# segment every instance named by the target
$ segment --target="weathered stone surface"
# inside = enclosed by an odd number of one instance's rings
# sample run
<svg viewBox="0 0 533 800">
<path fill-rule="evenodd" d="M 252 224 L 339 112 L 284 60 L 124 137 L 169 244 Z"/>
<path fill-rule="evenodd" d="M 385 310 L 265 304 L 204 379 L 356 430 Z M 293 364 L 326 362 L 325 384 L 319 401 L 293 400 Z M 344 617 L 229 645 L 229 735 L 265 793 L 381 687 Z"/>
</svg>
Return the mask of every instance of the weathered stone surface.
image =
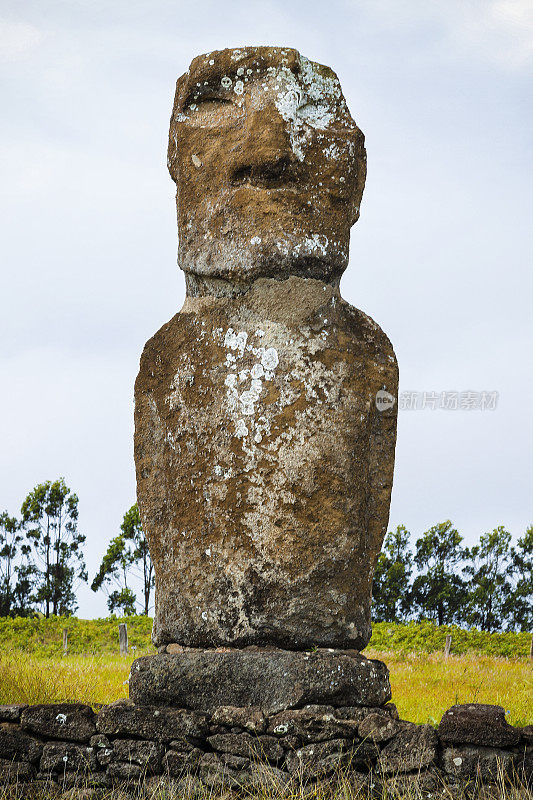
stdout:
<svg viewBox="0 0 533 800">
<path fill-rule="evenodd" d="M 110 764 L 113 759 L 114 755 L 113 748 L 111 747 L 100 749 L 95 749 L 96 757 L 99 765 L 104 768 Z"/>
<path fill-rule="evenodd" d="M 390 773 L 399 773 L 425 769 L 431 766 L 436 762 L 437 754 L 438 739 L 434 729 L 429 725 L 418 726 L 412 723 L 402 722 L 400 730 L 389 743 L 385 745 L 378 760 L 378 770 L 385 774 Z"/>
<path fill-rule="evenodd" d="M 15 723 L 20 721 L 21 714 L 23 710 L 27 707 L 27 704 L 11 704 L 7 705 L 0 705 L 0 722 L 11 722 Z"/>
<path fill-rule="evenodd" d="M 443 787 L 442 777 L 436 769 L 430 769 L 419 772 L 409 773 L 403 773 L 396 775 L 389 775 L 383 785 L 386 793 L 385 797 L 401 800 L 405 800 L 408 798 L 421 798 L 427 796 L 434 798 L 438 789 Z M 447 791 L 443 795 L 442 800 L 453 800 L 453 795 Z"/>
<path fill-rule="evenodd" d="M 107 766 L 113 758 L 113 748 L 108 738 L 103 734 L 96 734 L 89 740 L 89 746 L 93 748 L 99 765 L 103 767 Z"/>
<path fill-rule="evenodd" d="M 178 81 L 170 127 L 168 159 L 169 170 L 177 189 L 179 264 L 186 273 L 189 295 L 227 280 L 242 285 L 262 276 L 281 278 L 295 274 L 336 280 L 347 266 L 350 226 L 357 220 L 366 172 L 365 140 L 349 112 L 337 77 L 331 69 L 308 60 L 291 48 L 248 47 L 244 50 L 221 50 L 197 57 Z M 313 234 L 323 247 L 313 246 Z"/>
<path fill-rule="evenodd" d="M 220 788 L 224 787 L 237 788 L 241 785 L 239 778 L 242 777 L 239 770 L 233 770 L 224 764 L 218 754 L 214 753 L 206 753 L 201 758 L 198 765 L 199 775 L 203 783 L 213 788 Z"/>
<path fill-rule="evenodd" d="M 262 790 L 265 794 L 272 794 L 274 791 L 282 789 L 290 782 L 290 777 L 287 772 L 279 769 L 272 765 L 252 762 L 249 769 L 244 774 L 241 781 L 241 785 L 245 788 L 260 791 Z"/>
<path fill-rule="evenodd" d="M 169 169 L 177 185 L 180 266 L 185 270 L 188 296 L 181 311 L 146 344 L 136 384 L 135 451 L 139 508 L 156 572 L 155 645 L 189 645 L 197 647 L 271 645 L 292 649 L 312 647 L 363 648 L 370 638 L 370 599 L 373 571 L 387 525 L 393 469 L 396 423 L 397 367 L 392 345 L 371 318 L 342 301 L 337 284 L 348 260 L 349 228 L 358 216 L 365 173 L 363 137 L 349 114 L 336 75 L 287 48 L 248 48 L 238 54 L 228 50 L 197 58 L 178 83 L 169 143 Z M 204 74 L 207 82 L 197 87 L 196 76 Z"/>
<path fill-rule="evenodd" d="M 392 703 L 388 703 L 381 707 L 360 707 L 354 706 L 335 708 L 335 718 L 349 720 L 359 723 L 362 722 L 365 718 L 371 714 L 379 714 L 387 718 L 398 720 L 399 716 L 396 706 Z"/>
<path fill-rule="evenodd" d="M 160 744 L 152 741 L 141 741 L 129 739 L 116 739 L 113 743 L 113 752 L 112 761 L 121 761 L 139 765 L 145 773 L 154 774 L 161 772 L 161 764 L 164 750 Z"/>
<path fill-rule="evenodd" d="M 45 743 L 40 763 L 40 773 L 62 773 L 66 770 L 80 772 L 86 772 L 97 769 L 97 762 L 95 752 L 93 748 L 80 745 L 69 742 L 61 742 Z"/>
<path fill-rule="evenodd" d="M 227 734 L 219 734 L 209 737 L 208 741 L 213 750 L 249 758 L 264 759 L 271 761 L 277 761 L 283 757 L 284 751 L 282 747 L 274 736 L 263 735 L 259 736 L 252 736 L 247 733 L 239 733 L 235 734 L 229 733 Z"/>
<path fill-rule="evenodd" d="M 533 745 L 533 725 L 523 726 L 520 730 L 521 738 L 522 742 L 528 745 Z"/>
<path fill-rule="evenodd" d="M 358 729 L 357 723 L 352 720 L 336 719 L 333 707 L 327 708 L 324 712 L 319 712 L 312 708 L 283 711 L 269 719 L 268 733 L 275 736 L 286 736 L 297 737 L 300 743 L 317 742 L 339 738 L 353 739 L 357 737 Z"/>
<path fill-rule="evenodd" d="M 369 739 L 376 743 L 382 743 L 388 741 L 393 738 L 400 729 L 399 723 L 395 720 L 389 717 L 379 714 L 374 713 L 367 716 L 358 726 L 358 734 L 363 739 Z"/>
<path fill-rule="evenodd" d="M 295 751 L 286 753 L 286 767 L 290 774 L 298 774 L 307 778 L 316 778 L 325 777 L 333 773 L 340 767 L 347 763 L 349 743 L 346 739 L 335 739 L 324 742 L 307 745 Z"/>
<path fill-rule="evenodd" d="M 31 737 L 21 731 L 18 725 L 10 723 L 0 723 L 0 758 L 9 760 L 24 761 L 35 763 L 39 760 L 42 750 L 42 746 Z"/>
<path fill-rule="evenodd" d="M 197 776 L 189 774 L 185 774 L 174 778 L 170 775 L 147 777 L 144 783 L 147 796 L 151 800 L 159 800 L 163 798 L 170 800 L 176 800 L 183 798 L 189 800 L 197 796 L 205 796 L 205 788 L 201 781 Z"/>
<path fill-rule="evenodd" d="M 215 710 L 211 718 L 211 725 L 228 727 L 232 728 L 237 727 L 250 732 L 258 734 L 265 732 L 267 724 L 266 719 L 260 708 L 226 706 L 222 706 Z"/>
<path fill-rule="evenodd" d="M 144 774 L 143 768 L 138 764 L 119 761 L 114 761 L 110 763 L 107 772 L 108 776 L 113 783 L 130 782 L 138 783 Z"/>
<path fill-rule="evenodd" d="M 201 749 L 192 747 L 190 751 L 184 751 L 168 750 L 163 759 L 163 771 L 173 777 L 179 777 L 185 773 L 195 771 L 204 753 Z"/>
<path fill-rule="evenodd" d="M 281 788 L 290 781 L 290 776 L 285 772 L 271 765 L 257 763 L 227 754 L 206 753 L 199 762 L 199 775 L 203 783 L 214 789 L 227 789 L 252 788 L 258 790 L 268 788 L 271 793 L 275 786 Z"/>
<path fill-rule="evenodd" d="M 89 741 L 89 746 L 98 749 L 106 749 L 111 746 L 110 741 L 106 735 L 101 733 L 96 733 Z"/>
<path fill-rule="evenodd" d="M 172 705 L 208 711 L 223 705 L 258 706 L 266 714 L 309 703 L 330 703 L 334 705 L 381 705 L 390 698 L 390 686 L 387 667 L 381 662 L 367 659 L 362 656 L 325 651 L 311 653 L 277 650 L 245 649 L 220 652 L 197 650 L 174 655 L 161 654 L 139 658 L 132 665 L 129 687 L 131 698 L 141 705 Z"/>
<path fill-rule="evenodd" d="M 161 708 L 146 706 L 136 706 L 131 702 L 120 701 L 103 708 L 98 715 L 96 724 L 99 732 L 111 736 L 132 736 L 159 741 L 168 741 L 181 738 L 201 738 L 206 736 L 209 730 L 205 715 L 197 712 L 171 708 Z"/>
<path fill-rule="evenodd" d="M 97 732 L 94 720 L 94 713 L 90 706 L 76 703 L 61 703 L 59 704 L 46 704 L 29 706 L 21 714 L 21 724 L 23 729 L 52 738 L 72 741 L 87 742 Z"/>
<path fill-rule="evenodd" d="M 477 746 L 467 746 L 446 747 L 442 753 L 442 767 L 446 773 L 459 779 L 473 778 L 478 777 L 486 781 L 496 781 L 500 775 L 513 773 L 517 760 L 517 755 L 512 752 L 496 748 Z"/>
<path fill-rule="evenodd" d="M 7 784 L 23 781 L 29 781 L 35 778 L 36 772 L 35 766 L 25 761 L 16 761 L 4 758 L 0 758 L 0 786 Z"/>
<path fill-rule="evenodd" d="M 518 744 L 522 735 L 520 728 L 516 728 L 508 724 L 505 718 L 505 711 L 501 706 L 481 704 L 453 705 L 443 716 L 438 727 L 438 734 L 440 739 L 450 743 L 473 744 L 485 746 L 500 747 L 512 746 Z"/>
</svg>

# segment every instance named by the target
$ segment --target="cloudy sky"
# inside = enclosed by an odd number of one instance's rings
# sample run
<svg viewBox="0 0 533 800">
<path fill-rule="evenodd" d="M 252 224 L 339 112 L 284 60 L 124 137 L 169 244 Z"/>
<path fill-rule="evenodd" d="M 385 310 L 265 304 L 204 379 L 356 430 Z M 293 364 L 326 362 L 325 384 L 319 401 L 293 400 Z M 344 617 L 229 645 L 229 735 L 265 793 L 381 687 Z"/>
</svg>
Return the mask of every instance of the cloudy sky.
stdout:
<svg viewBox="0 0 533 800">
<path fill-rule="evenodd" d="M 518 537 L 532 521 L 532 270 L 531 219 L 533 8 L 532 0 L 291 0 L 150 0 L 91 0 L 2 0 L 0 6 L 1 132 L 1 279 L 0 508 L 17 514 L 24 496 L 37 482 L 63 476 L 80 497 L 80 528 L 87 536 L 86 556 L 91 577 L 135 495 L 132 406 L 133 384 L 143 343 L 182 306 L 185 282 L 176 264 L 176 231 L 173 186 L 166 171 L 166 137 L 175 81 L 195 55 L 215 49 L 257 44 L 290 46 L 337 71 L 353 116 L 366 135 L 369 173 L 359 221 L 352 232 L 351 261 L 342 283 L 343 297 L 375 318 L 391 338 L 399 359 L 403 404 L 416 399 L 422 408 L 400 410 L 391 526 L 404 523 L 416 537 L 433 523 L 451 518 L 469 543 L 501 523 Z M 499 392 L 496 409 L 430 409 L 431 392 Z M 105 596 L 80 589 L 80 616 L 106 614 Z"/>
</svg>

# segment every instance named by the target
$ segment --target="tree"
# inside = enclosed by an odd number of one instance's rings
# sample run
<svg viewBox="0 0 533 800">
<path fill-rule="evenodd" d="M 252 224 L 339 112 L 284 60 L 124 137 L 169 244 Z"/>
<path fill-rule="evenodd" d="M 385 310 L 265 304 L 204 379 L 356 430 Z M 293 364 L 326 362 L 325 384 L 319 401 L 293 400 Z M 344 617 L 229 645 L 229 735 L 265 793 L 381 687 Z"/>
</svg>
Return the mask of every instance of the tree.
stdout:
<svg viewBox="0 0 533 800">
<path fill-rule="evenodd" d="M 376 621 L 397 622 L 404 620 L 410 608 L 410 580 L 412 572 L 413 557 L 409 549 L 410 532 L 401 524 L 394 532 L 389 532 L 385 539 L 382 551 L 378 557 L 373 585 L 373 615 Z"/>
<path fill-rule="evenodd" d="M 463 572 L 471 578 L 466 618 L 469 623 L 489 632 L 502 628 L 506 602 L 511 590 L 509 575 L 510 551 L 511 534 L 501 525 L 492 531 L 482 534 L 478 545 L 464 551 L 466 563 Z"/>
<path fill-rule="evenodd" d="M 26 538 L 35 559 L 32 570 L 28 569 L 25 576 L 28 581 L 33 577 L 33 601 L 42 605 L 46 618 L 52 615 L 68 615 L 73 613 L 77 607 L 74 591 L 75 582 L 87 580 L 87 576 L 82 548 L 86 537 L 77 531 L 78 515 L 78 496 L 67 487 L 62 477 L 53 482 L 47 481 L 38 485 L 31 491 L 23 502 L 21 510 L 23 523 L 26 530 Z"/>
<path fill-rule="evenodd" d="M 533 631 L 533 525 L 530 525 L 523 536 L 517 540 L 517 547 L 511 548 L 511 564 L 509 568 L 509 573 L 515 580 L 513 588 L 504 604 L 504 612 L 508 628 L 513 629 L 517 628 L 521 631 Z"/>
<path fill-rule="evenodd" d="M 449 519 L 448 520 L 431 527 L 416 543 L 415 561 L 420 573 L 415 579 L 413 585 L 413 599 L 420 617 L 434 620 L 440 625 L 462 621 L 464 609 L 468 595 L 465 582 L 457 572 L 457 568 L 463 557 L 463 551 L 461 546 L 462 538 Z"/>
<path fill-rule="evenodd" d="M 155 584 L 153 569 L 153 565 L 151 560 L 147 541 L 143 531 L 138 506 L 136 502 L 125 514 L 121 528 L 124 536 L 133 542 L 135 547 L 133 555 L 135 564 L 139 566 L 141 575 L 143 598 L 143 613 L 148 615 L 150 604 L 150 596 Z"/>
<path fill-rule="evenodd" d="M 91 585 L 93 592 L 103 587 L 108 593 L 108 607 L 110 611 L 120 610 L 125 614 L 134 614 L 137 601 L 136 595 L 128 583 L 132 579 L 140 579 L 142 583 L 143 601 L 141 605 L 145 614 L 149 612 L 151 592 L 154 586 L 153 567 L 150 557 L 147 543 L 143 531 L 136 502 L 125 514 L 121 526 L 121 533 L 111 540 L 98 571 Z M 111 591 L 113 584 L 116 588 Z"/>
<path fill-rule="evenodd" d="M 28 603 L 31 584 L 28 579 L 30 570 L 20 563 L 20 558 L 27 555 L 29 548 L 24 542 L 20 522 L 14 517 L 10 517 L 8 513 L 5 511 L 0 514 L 0 616 L 20 615 L 27 614 L 29 610 Z"/>
</svg>

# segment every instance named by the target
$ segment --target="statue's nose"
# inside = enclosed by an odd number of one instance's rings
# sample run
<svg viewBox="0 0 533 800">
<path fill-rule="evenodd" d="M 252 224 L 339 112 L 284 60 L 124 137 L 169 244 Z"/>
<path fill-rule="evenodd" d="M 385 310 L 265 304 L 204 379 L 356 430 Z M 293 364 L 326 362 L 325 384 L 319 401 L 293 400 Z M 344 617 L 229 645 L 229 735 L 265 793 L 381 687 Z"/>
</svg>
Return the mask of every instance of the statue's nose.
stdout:
<svg viewBox="0 0 533 800">
<path fill-rule="evenodd" d="M 287 124 L 280 114 L 274 103 L 259 108 L 247 111 L 242 139 L 233 150 L 232 169 L 232 182 L 237 183 L 256 180 L 264 182 L 290 180 L 294 161 Z"/>
</svg>

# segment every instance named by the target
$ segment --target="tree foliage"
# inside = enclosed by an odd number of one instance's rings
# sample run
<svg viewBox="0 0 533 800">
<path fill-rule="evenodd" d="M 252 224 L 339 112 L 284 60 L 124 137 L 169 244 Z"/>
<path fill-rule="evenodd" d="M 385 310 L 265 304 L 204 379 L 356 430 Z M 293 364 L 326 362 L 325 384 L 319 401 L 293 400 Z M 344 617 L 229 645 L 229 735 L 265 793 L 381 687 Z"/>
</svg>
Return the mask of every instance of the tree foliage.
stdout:
<svg viewBox="0 0 533 800">
<path fill-rule="evenodd" d="M 26 569 L 26 578 L 31 584 L 31 601 L 43 609 L 44 616 L 57 615 L 70 615 L 77 609 L 75 590 L 77 581 L 87 580 L 87 576 L 82 548 L 86 536 L 78 532 L 78 496 L 67 487 L 63 477 L 54 481 L 47 481 L 36 486 L 27 496 L 22 505 L 21 512 L 28 546 L 27 557 L 31 562 Z"/>
<path fill-rule="evenodd" d="M 440 626 L 454 624 L 474 627 L 487 632 L 507 630 L 531 631 L 533 627 L 533 524 L 512 548 L 510 533 L 502 526 L 481 535 L 478 544 L 470 548 L 462 548 L 462 537 L 448 520 L 430 528 L 417 540 L 414 558 L 409 546 L 409 534 L 404 526 L 398 526 L 395 532 L 386 536 L 382 552 L 378 558 L 373 587 L 373 618 L 375 622 L 403 622 L 431 620 Z M 411 583 L 414 564 L 417 568 L 417 573 Z"/>
<path fill-rule="evenodd" d="M 465 561 L 464 572 L 470 579 L 468 606 L 465 616 L 469 623 L 485 631 L 491 632 L 502 628 L 506 605 L 512 590 L 510 577 L 511 573 L 510 568 L 511 554 L 510 550 L 511 534 L 501 525 L 490 532 L 482 534 L 478 545 L 465 550 Z"/>
<path fill-rule="evenodd" d="M 8 511 L 3 511 L 0 515 L 0 616 L 24 616 L 30 611 L 28 603 L 31 586 L 31 569 L 21 561 L 28 553 L 29 549 L 24 540 L 21 524 L 15 517 L 9 516 Z"/>
<path fill-rule="evenodd" d="M 416 543 L 415 563 L 420 571 L 413 583 L 413 602 L 419 613 L 420 618 L 434 620 L 438 625 L 451 624 L 460 619 L 467 596 L 466 586 L 457 568 L 463 557 L 462 538 L 449 519 L 430 528 Z"/>
<path fill-rule="evenodd" d="M 142 528 L 138 507 L 136 503 L 125 513 L 121 527 L 121 533 L 112 539 L 103 558 L 98 571 L 91 585 L 93 592 L 103 588 L 108 592 L 108 609 L 112 612 L 119 610 L 125 615 L 134 613 L 138 602 L 136 595 L 131 586 L 132 579 L 142 581 L 142 613 L 148 614 L 150 606 L 150 599 L 154 584 L 153 567 L 150 557 L 147 543 Z"/>
<path fill-rule="evenodd" d="M 523 536 L 518 539 L 516 547 L 511 548 L 511 564 L 509 571 L 515 580 L 514 587 L 503 606 L 503 616 L 507 623 L 508 629 L 517 629 L 521 631 L 533 631 L 533 525 L 530 525 Z"/>
<path fill-rule="evenodd" d="M 373 584 L 373 617 L 376 622 L 398 622 L 405 618 L 409 611 L 411 598 L 410 583 L 413 561 L 412 555 L 409 549 L 410 532 L 403 525 L 399 525 L 394 532 L 387 533 L 382 550 L 378 557 Z"/>
</svg>

